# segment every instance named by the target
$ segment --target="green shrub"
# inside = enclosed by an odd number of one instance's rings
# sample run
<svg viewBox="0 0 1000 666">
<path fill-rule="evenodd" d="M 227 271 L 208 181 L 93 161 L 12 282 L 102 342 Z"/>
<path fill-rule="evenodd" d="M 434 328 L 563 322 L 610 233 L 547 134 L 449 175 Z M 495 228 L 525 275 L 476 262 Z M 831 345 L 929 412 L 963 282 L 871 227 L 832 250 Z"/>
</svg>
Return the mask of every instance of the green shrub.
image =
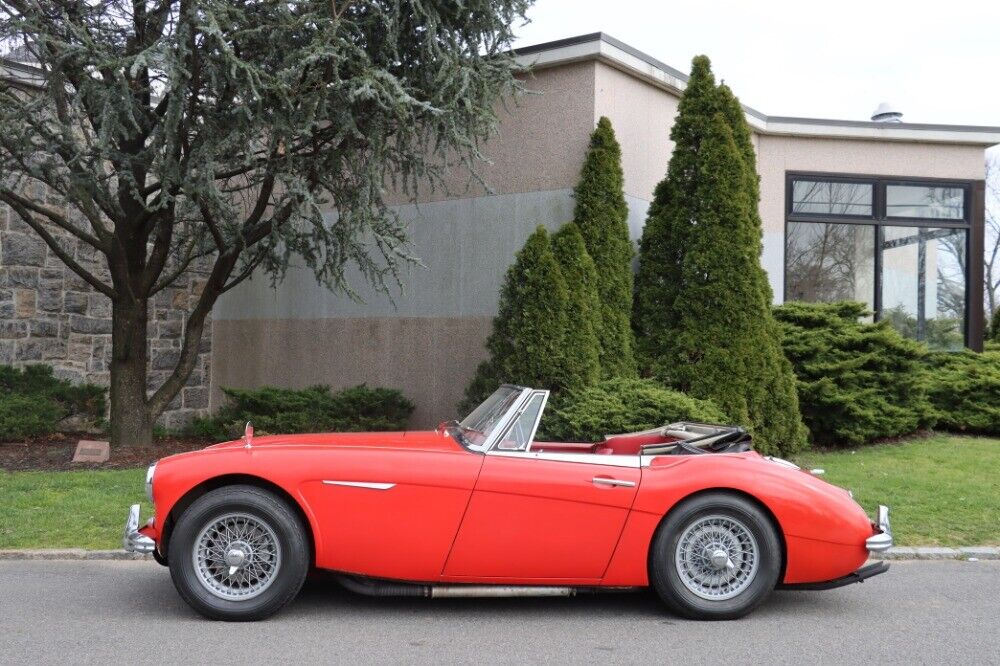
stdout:
<svg viewBox="0 0 1000 666">
<path fill-rule="evenodd" d="M 396 389 L 370 388 L 362 384 L 333 393 L 329 387 L 320 385 L 301 389 L 289 389 L 266 386 L 254 389 L 222 389 L 229 401 L 214 416 L 194 420 L 190 427 L 192 434 L 216 440 L 230 439 L 240 436 L 247 421 L 252 421 L 257 434 L 287 434 L 317 432 L 349 432 L 403 430 L 415 406 Z"/>
<path fill-rule="evenodd" d="M 633 275 L 631 261 L 634 253 L 627 222 L 628 210 L 624 195 L 624 181 L 621 163 L 621 149 L 609 119 L 602 116 L 592 134 L 579 181 L 574 191 L 575 202 L 574 221 L 583 237 L 586 248 L 598 271 L 597 289 L 600 307 L 600 324 L 597 331 L 600 343 L 600 362 L 603 377 L 635 376 L 636 370 L 630 321 L 633 295 Z"/>
<path fill-rule="evenodd" d="M 0 398 L 0 441 L 15 441 L 33 437 L 38 437 L 51 434 L 57 429 L 57 423 L 63 418 L 64 414 L 57 403 L 32 396 L 6 394 Z"/>
<path fill-rule="evenodd" d="M 514 263 L 508 270 L 501 290 L 498 314 L 494 319 L 492 331 L 486 343 L 489 356 L 478 368 L 458 409 L 463 415 L 469 413 L 501 384 L 508 383 L 559 391 L 567 374 L 567 358 L 573 352 L 564 346 L 564 337 L 569 319 L 569 293 L 552 249 L 548 234 L 544 227 L 539 226 L 518 253 Z"/>
<path fill-rule="evenodd" d="M 772 295 L 767 276 L 760 264 L 762 223 L 758 212 L 759 186 L 749 128 L 739 102 L 725 85 L 716 86 L 707 57 L 698 56 L 694 63 L 671 134 L 675 145 L 666 177 L 656 188 L 641 242 L 635 318 L 645 370 L 660 382 L 693 397 L 711 400 L 752 433 L 756 448 L 763 453 L 790 454 L 806 446 L 806 430 L 801 420 L 793 370 L 782 352 L 779 330 L 770 310 Z"/>
<path fill-rule="evenodd" d="M 658 427 L 671 422 L 685 420 L 719 423 L 727 420 L 722 411 L 710 401 L 695 399 L 673 390 L 664 388 L 651 379 L 613 378 L 602 382 L 594 386 L 554 397 L 543 418 L 538 439 L 545 441 L 597 441 L 607 434 L 639 431 Z"/>
<path fill-rule="evenodd" d="M 1000 306 L 998 306 L 996 310 L 991 314 L 989 328 L 987 332 L 986 338 L 989 342 L 1000 343 Z"/>
<path fill-rule="evenodd" d="M 800 408 L 814 442 L 826 446 L 848 446 L 867 443 L 880 438 L 904 435 L 934 425 L 934 411 L 928 396 L 928 352 L 924 345 L 903 337 L 886 322 L 876 324 L 864 323 L 859 319 L 870 314 L 862 303 L 845 302 L 829 304 L 792 302 L 773 308 L 783 334 L 783 348 L 796 373 Z"/>
<path fill-rule="evenodd" d="M 1000 350 L 990 344 L 988 350 L 978 354 L 968 350 L 957 352 L 935 352 L 930 355 L 930 398 L 937 412 L 939 428 L 948 430 L 1000 435 Z"/>
<path fill-rule="evenodd" d="M 33 365 L 20 369 L 0 365 L 0 441 L 11 441 L 31 437 L 38 437 L 57 432 L 60 421 L 71 416 L 82 416 L 96 423 L 102 421 L 105 410 L 105 389 L 91 384 L 74 385 L 67 381 L 55 378 L 51 367 L 44 365 Z"/>
</svg>

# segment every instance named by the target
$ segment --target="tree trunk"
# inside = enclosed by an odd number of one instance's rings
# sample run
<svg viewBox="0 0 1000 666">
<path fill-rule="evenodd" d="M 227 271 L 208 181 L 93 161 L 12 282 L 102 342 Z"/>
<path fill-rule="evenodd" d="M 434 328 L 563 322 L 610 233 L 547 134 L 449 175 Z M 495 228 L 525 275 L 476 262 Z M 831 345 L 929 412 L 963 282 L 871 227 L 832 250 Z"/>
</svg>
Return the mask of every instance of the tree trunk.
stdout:
<svg viewBox="0 0 1000 666">
<path fill-rule="evenodd" d="M 153 418 L 147 400 L 147 344 L 148 308 L 145 299 L 137 302 L 114 303 L 112 310 L 112 349 L 110 399 L 110 434 L 112 447 L 135 445 L 145 446 L 152 443 Z"/>
</svg>

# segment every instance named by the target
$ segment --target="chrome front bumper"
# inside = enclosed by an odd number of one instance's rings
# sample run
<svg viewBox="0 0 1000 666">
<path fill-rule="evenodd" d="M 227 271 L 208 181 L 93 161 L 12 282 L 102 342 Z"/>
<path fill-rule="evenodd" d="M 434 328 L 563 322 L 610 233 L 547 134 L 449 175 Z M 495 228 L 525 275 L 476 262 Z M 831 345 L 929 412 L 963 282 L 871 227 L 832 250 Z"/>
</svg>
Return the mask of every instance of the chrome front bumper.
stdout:
<svg viewBox="0 0 1000 666">
<path fill-rule="evenodd" d="M 889 508 L 884 505 L 879 505 L 877 516 L 874 526 L 880 532 L 870 537 L 866 540 L 866 544 L 867 550 L 871 553 L 879 553 L 884 552 L 893 546 L 893 539 L 889 519 Z"/>
<path fill-rule="evenodd" d="M 148 554 L 153 552 L 155 548 L 155 543 L 152 538 L 142 534 L 138 531 L 139 527 L 140 504 L 133 504 L 130 508 L 124 529 L 123 540 L 123 547 L 125 551 L 135 553 Z"/>
</svg>

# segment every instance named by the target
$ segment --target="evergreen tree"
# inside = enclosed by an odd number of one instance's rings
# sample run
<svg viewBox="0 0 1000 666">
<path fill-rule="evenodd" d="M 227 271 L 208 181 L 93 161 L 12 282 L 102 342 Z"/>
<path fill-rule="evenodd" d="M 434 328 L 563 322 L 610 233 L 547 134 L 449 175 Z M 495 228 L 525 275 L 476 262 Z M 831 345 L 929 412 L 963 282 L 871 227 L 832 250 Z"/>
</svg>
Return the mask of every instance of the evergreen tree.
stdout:
<svg viewBox="0 0 1000 666">
<path fill-rule="evenodd" d="M 599 339 L 600 319 L 600 300 L 597 288 L 599 277 L 594 263 L 586 249 L 583 238 L 576 223 L 571 222 L 564 225 L 552 238 L 552 248 L 568 290 L 569 312 L 563 345 L 566 356 L 565 369 L 566 374 L 562 379 L 562 387 L 571 390 L 594 385 L 600 378 L 600 343 Z"/>
<path fill-rule="evenodd" d="M 508 270 L 501 291 L 498 313 L 493 322 L 493 329 L 486 345 L 490 355 L 479 367 L 459 408 L 463 414 L 467 413 L 504 382 L 537 388 L 559 390 L 567 373 L 565 368 L 567 355 L 564 339 L 569 311 L 569 293 L 552 249 L 548 234 L 543 226 L 539 226 L 516 256 L 515 262 Z"/>
<path fill-rule="evenodd" d="M 653 363 L 670 344 L 679 323 L 674 316 L 674 303 L 681 288 L 681 267 L 690 227 L 691 211 L 687 203 L 694 200 L 697 182 L 698 160 L 701 143 L 707 132 L 708 121 L 719 109 L 719 96 L 708 57 L 698 56 L 693 61 L 691 74 L 678 108 L 678 113 L 669 137 L 675 145 L 668 167 L 667 175 L 655 188 L 640 243 L 634 310 L 634 319 L 639 365 L 649 374 Z"/>
<path fill-rule="evenodd" d="M 671 136 L 676 145 L 665 181 L 658 186 L 641 246 L 637 301 L 636 328 L 641 334 L 644 366 L 658 380 L 698 398 L 711 399 L 736 421 L 749 427 L 759 451 L 788 453 L 804 446 L 806 432 L 800 417 L 792 369 L 781 350 L 779 332 L 770 310 L 771 291 L 760 263 L 761 225 L 757 206 L 759 191 L 748 127 L 736 99 L 727 88 L 715 86 L 707 57 L 698 57 Z"/>
<path fill-rule="evenodd" d="M 410 256 L 407 227 L 390 206 L 389 190 L 415 196 L 418 186 L 441 184 L 452 161 L 474 166 L 497 125 L 498 104 L 522 87 L 515 75 L 524 70 L 509 51 L 514 28 L 529 6 L 528 0 L 432 0 L 406 4 L 320 0 L 261 2 L 206 0 L 98 0 L 83 2 L 0 2 L 0 46 L 17 46 L 37 67 L 26 81 L 0 75 L 0 199 L 77 278 L 111 301 L 110 436 L 112 447 L 150 444 L 154 423 L 183 388 L 198 361 L 210 312 L 220 295 L 255 274 L 281 280 L 291 262 L 307 267 L 326 288 L 353 293 L 352 272 L 380 291 L 394 286 Z M 175 285 L 187 285 L 195 268 L 207 276 L 191 301 L 170 373 L 163 380 L 149 373 L 148 335 L 158 302 Z"/>
<path fill-rule="evenodd" d="M 574 219 L 598 272 L 597 290 L 600 298 L 600 324 L 599 329 L 601 374 L 606 377 L 631 376 L 636 372 L 630 323 L 632 302 L 633 280 L 631 262 L 633 251 L 629 235 L 620 148 L 609 119 L 602 117 L 592 135 L 579 182 L 574 191 L 576 201 Z"/>
</svg>

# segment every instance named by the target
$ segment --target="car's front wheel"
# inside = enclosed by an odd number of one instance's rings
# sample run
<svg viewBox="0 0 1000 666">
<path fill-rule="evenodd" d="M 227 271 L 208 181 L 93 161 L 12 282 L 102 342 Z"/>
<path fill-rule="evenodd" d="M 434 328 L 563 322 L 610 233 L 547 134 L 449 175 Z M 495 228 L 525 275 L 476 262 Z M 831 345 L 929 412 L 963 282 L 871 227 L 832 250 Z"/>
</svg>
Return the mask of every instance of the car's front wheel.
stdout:
<svg viewBox="0 0 1000 666">
<path fill-rule="evenodd" d="M 270 616 L 294 598 L 301 588 L 309 568 L 309 547 L 305 529 L 299 518 L 283 499 L 268 491 L 252 486 L 239 485 L 223 487 L 205 494 L 192 503 L 179 518 L 170 539 L 168 557 L 172 580 L 182 598 L 198 612 L 211 619 L 234 621 L 258 620 Z"/>
<path fill-rule="evenodd" d="M 661 598 L 677 614 L 693 619 L 714 620 L 734 619 L 747 614 L 762 602 L 774 588 L 780 574 L 782 556 L 779 536 L 767 515 L 754 503 L 742 496 L 729 493 L 708 493 L 687 500 L 672 510 L 657 532 L 653 542 L 650 561 L 651 583 Z"/>
</svg>

